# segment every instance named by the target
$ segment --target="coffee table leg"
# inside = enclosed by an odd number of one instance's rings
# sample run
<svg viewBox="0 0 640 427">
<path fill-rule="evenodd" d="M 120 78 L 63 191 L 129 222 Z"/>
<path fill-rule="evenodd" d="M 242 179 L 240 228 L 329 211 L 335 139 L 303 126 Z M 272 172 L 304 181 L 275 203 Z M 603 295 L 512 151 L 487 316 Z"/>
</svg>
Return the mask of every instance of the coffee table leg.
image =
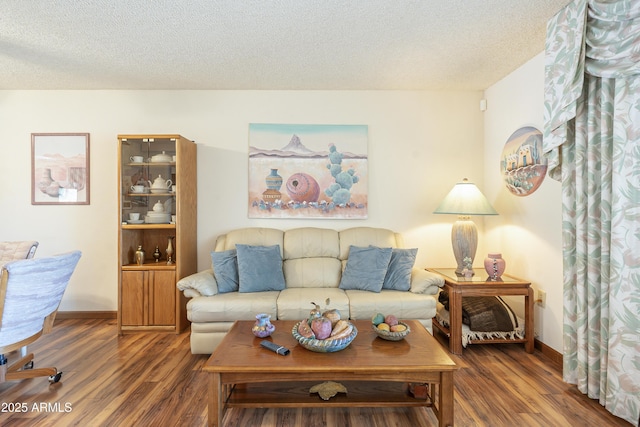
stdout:
<svg viewBox="0 0 640 427">
<path fill-rule="evenodd" d="M 221 427 L 224 414 L 224 405 L 222 401 L 224 397 L 222 391 L 220 373 L 210 373 L 209 392 L 210 401 L 208 407 L 208 425 L 211 427 Z"/>
<path fill-rule="evenodd" d="M 438 397 L 439 399 L 438 405 L 439 423 L 439 427 L 454 426 L 454 388 L 453 379 L 454 371 L 446 371 L 441 373 L 440 392 Z"/>
</svg>

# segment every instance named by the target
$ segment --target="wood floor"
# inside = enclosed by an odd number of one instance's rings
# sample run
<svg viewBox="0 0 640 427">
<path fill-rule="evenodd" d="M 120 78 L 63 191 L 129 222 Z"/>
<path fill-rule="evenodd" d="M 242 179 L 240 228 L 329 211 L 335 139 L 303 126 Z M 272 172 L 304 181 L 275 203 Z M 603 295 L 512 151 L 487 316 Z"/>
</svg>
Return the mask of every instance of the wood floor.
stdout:
<svg viewBox="0 0 640 427">
<path fill-rule="evenodd" d="M 65 372 L 60 383 L 50 385 L 46 377 L 0 384 L 0 425 L 25 426 L 205 426 L 207 421 L 207 375 L 200 371 L 208 356 L 190 354 L 188 332 L 177 335 L 149 333 L 117 336 L 115 319 L 66 319 L 57 321 L 52 334 L 43 337 L 28 349 L 36 354 L 35 367 L 55 366 Z M 610 414 L 595 401 L 590 400 L 562 381 L 559 368 L 538 351 L 532 355 L 525 353 L 522 345 L 469 346 L 461 357 L 452 357 L 460 367 L 455 376 L 455 425 L 460 426 L 631 426 Z M 282 427 L 314 426 L 345 427 L 405 426 L 410 427 L 438 425 L 430 409 L 300 409 L 262 409 L 250 410 L 230 409 L 225 417 L 225 427 L 275 426 Z"/>
</svg>

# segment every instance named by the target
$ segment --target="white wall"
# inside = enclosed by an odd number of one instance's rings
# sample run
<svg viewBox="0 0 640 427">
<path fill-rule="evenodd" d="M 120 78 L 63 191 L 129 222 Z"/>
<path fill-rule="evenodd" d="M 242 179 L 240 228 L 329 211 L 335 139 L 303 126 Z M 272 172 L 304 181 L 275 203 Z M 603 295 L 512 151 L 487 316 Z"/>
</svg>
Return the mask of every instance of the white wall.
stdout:
<svg viewBox="0 0 640 427">
<path fill-rule="evenodd" d="M 419 248 L 417 264 L 423 266 L 450 266 L 454 264 L 450 238 L 450 227 L 455 218 L 431 213 L 453 185 L 465 176 L 482 186 L 483 172 L 483 115 L 478 109 L 481 92 L 293 91 L 0 91 L 0 152 L 2 157 L 0 201 L 0 240 L 39 240 L 40 246 L 36 255 L 40 257 L 75 249 L 82 250 L 83 256 L 61 305 L 61 311 L 111 311 L 117 309 L 117 195 L 116 158 L 117 134 L 178 133 L 198 143 L 198 269 L 210 267 L 209 255 L 217 235 L 237 227 L 263 226 L 287 229 L 302 226 L 330 227 L 340 229 L 361 225 L 385 227 L 404 233 L 406 246 Z M 248 123 L 281 123 L 365 124 L 369 126 L 369 218 L 365 220 L 251 220 L 247 218 Z M 32 132 L 90 132 L 91 204 L 87 206 L 31 206 L 30 136 Z M 513 263 L 516 251 L 505 248 L 506 258 Z M 499 133 L 496 144 L 508 137 Z M 519 270 L 523 276 L 531 276 L 530 271 Z M 518 217 L 523 226 L 528 218 Z M 486 252 L 481 243 L 479 254 Z M 523 263 L 528 254 L 521 254 Z"/>
<path fill-rule="evenodd" d="M 485 219 L 486 245 L 492 251 L 501 252 L 507 263 L 507 272 L 532 281 L 533 288 L 547 291 L 546 307 L 535 306 L 535 329 L 538 334 L 538 339 L 557 351 L 562 352 L 562 257 L 561 224 L 561 200 L 560 183 L 546 176 L 540 188 L 529 196 L 519 197 L 513 195 L 504 187 L 499 167 L 500 156 L 506 142 L 514 131 L 524 126 L 533 126 L 543 132 L 544 74 L 544 55 L 542 52 L 514 72 L 484 92 L 488 107 L 485 113 L 484 131 L 484 192 L 501 215 Z"/>
</svg>

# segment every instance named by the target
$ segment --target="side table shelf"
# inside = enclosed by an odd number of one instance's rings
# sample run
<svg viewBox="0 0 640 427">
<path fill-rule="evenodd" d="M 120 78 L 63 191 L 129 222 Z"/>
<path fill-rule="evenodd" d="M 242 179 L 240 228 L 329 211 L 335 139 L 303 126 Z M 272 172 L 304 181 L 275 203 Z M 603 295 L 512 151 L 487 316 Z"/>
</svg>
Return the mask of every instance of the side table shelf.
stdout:
<svg viewBox="0 0 640 427">
<path fill-rule="evenodd" d="M 525 312 L 525 339 L 505 339 L 497 338 L 485 340 L 473 340 L 473 344 L 486 343 L 524 343 L 526 353 L 533 353 L 534 349 L 533 291 L 529 282 L 504 273 L 497 281 L 482 275 L 477 275 L 469 279 L 456 275 L 454 268 L 427 268 L 428 271 L 438 274 L 444 278 L 444 287 L 449 294 L 449 307 L 450 327 L 446 328 L 434 318 L 432 322 L 433 327 L 449 337 L 449 351 L 454 354 L 462 354 L 462 296 L 523 296 Z"/>
</svg>

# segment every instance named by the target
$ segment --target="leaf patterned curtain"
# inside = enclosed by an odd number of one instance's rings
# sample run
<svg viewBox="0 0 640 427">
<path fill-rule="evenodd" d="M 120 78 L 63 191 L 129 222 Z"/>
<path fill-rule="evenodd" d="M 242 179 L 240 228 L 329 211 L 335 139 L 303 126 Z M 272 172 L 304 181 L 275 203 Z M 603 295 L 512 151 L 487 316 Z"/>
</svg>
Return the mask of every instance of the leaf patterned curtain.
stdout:
<svg viewBox="0 0 640 427">
<path fill-rule="evenodd" d="M 548 160 L 550 176 L 562 182 L 563 282 L 564 317 L 563 376 L 565 381 L 576 385 L 580 391 L 597 400 L 612 413 L 636 425 L 640 423 L 640 0 L 614 1 L 574 0 L 548 22 L 545 61 L 545 127 L 543 148 Z"/>
</svg>

